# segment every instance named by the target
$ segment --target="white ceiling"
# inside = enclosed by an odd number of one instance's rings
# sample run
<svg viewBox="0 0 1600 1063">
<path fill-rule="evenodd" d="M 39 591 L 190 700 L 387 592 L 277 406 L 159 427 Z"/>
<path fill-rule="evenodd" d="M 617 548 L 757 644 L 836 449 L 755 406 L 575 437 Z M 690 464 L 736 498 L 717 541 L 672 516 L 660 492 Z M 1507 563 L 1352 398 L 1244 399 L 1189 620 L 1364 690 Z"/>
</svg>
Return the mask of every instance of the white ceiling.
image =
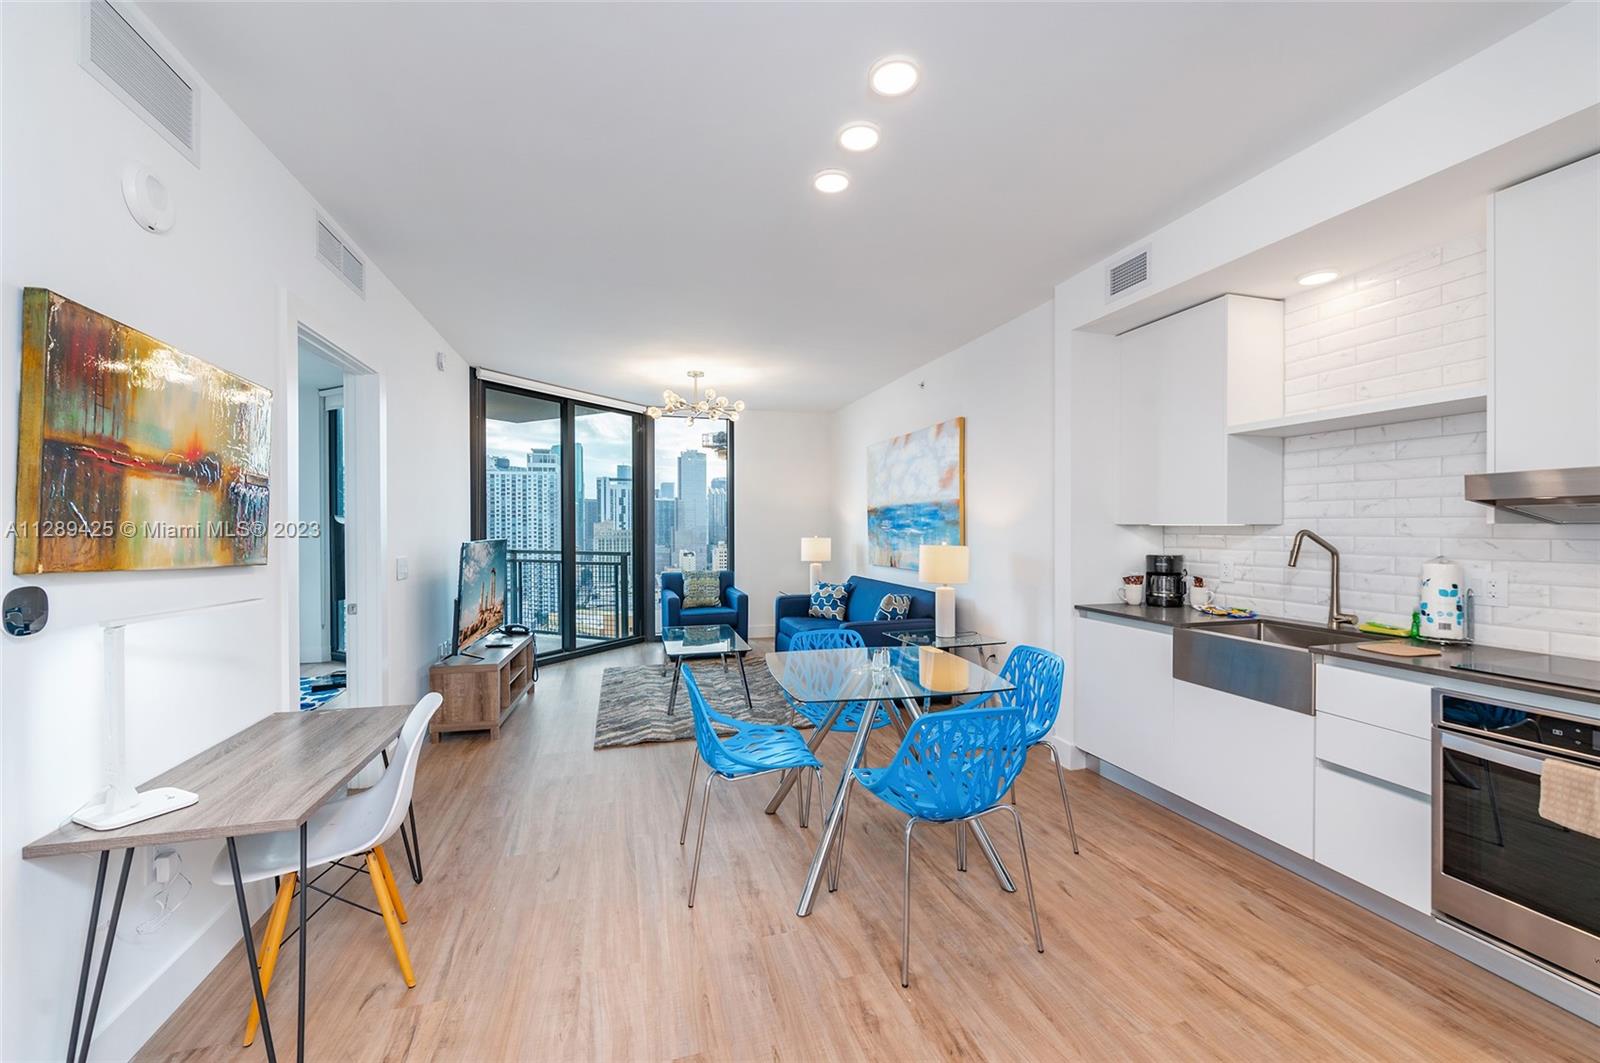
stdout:
<svg viewBox="0 0 1600 1063">
<path fill-rule="evenodd" d="M 645 402 L 693 368 L 755 408 L 832 409 L 1048 299 L 1054 284 L 1546 13 L 1548 4 L 611 5 L 256 3 L 143 3 L 150 18 L 471 363 Z M 892 52 L 916 57 L 925 82 L 905 99 L 880 100 L 865 87 L 870 63 Z M 883 126 L 880 148 L 851 157 L 832 141 L 841 124 L 862 117 Z M 834 198 L 810 190 L 812 173 L 844 167 L 855 184 Z"/>
</svg>

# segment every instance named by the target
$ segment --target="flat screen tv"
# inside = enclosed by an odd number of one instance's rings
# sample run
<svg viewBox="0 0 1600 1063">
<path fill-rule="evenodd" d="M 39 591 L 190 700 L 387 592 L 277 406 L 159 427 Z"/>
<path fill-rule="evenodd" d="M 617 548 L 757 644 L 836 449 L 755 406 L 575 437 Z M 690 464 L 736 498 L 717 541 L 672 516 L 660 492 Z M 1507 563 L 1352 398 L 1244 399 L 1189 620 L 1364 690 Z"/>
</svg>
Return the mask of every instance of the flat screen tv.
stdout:
<svg viewBox="0 0 1600 1063">
<path fill-rule="evenodd" d="M 502 540 L 477 540 L 462 543 L 459 566 L 453 653 L 460 653 L 484 637 L 499 630 L 506 621 L 507 583 L 508 574 L 506 541 Z"/>
</svg>

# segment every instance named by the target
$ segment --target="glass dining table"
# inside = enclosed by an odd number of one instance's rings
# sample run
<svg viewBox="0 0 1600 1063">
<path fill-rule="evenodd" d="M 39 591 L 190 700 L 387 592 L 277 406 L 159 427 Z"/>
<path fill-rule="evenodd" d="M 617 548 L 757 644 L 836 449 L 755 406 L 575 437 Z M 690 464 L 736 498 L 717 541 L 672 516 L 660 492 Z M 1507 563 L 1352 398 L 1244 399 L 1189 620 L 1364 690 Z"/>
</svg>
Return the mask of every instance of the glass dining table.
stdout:
<svg viewBox="0 0 1600 1063">
<path fill-rule="evenodd" d="M 772 675 L 786 694 L 796 702 L 830 706 L 821 724 L 815 728 L 807 744 L 815 752 L 850 702 L 865 702 L 888 714 L 890 720 L 902 734 L 908 723 L 951 698 L 982 700 L 985 695 L 1002 694 L 1014 689 L 1008 681 L 970 661 L 931 646 L 825 650 L 771 653 L 763 657 Z M 858 727 L 827 813 L 821 839 L 811 862 L 796 914 L 803 917 L 811 913 L 822 873 L 835 846 L 842 844 L 843 814 L 855 778 L 850 769 L 861 765 L 871 727 Z M 1005 891 L 1014 892 L 1016 888 L 981 824 L 974 822 L 968 825 Z M 799 776 L 789 772 L 765 810 L 774 815 Z"/>
</svg>

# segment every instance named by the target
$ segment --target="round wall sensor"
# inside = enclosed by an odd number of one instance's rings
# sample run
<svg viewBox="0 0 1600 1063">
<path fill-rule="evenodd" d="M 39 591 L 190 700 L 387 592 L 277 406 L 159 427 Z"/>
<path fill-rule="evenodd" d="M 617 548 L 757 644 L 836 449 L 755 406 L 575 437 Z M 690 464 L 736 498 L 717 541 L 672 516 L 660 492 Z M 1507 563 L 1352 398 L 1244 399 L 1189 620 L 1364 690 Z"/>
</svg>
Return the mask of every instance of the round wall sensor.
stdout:
<svg viewBox="0 0 1600 1063">
<path fill-rule="evenodd" d="M 141 164 L 131 164 L 122 172 L 122 192 L 125 203 L 132 217 L 141 228 L 153 233 L 164 233 L 172 227 L 175 217 L 175 206 L 167 186 L 147 167 Z"/>
</svg>

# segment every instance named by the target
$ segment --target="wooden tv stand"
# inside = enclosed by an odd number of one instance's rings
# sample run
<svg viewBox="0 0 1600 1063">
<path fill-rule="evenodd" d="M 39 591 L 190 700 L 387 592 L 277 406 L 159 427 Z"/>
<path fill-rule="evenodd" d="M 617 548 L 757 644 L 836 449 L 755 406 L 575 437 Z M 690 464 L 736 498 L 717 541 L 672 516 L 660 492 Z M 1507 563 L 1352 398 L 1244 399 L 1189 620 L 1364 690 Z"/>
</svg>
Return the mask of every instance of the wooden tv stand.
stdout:
<svg viewBox="0 0 1600 1063">
<path fill-rule="evenodd" d="M 444 658 L 429 668 L 430 689 L 443 695 L 443 703 L 430 724 L 430 734 L 435 742 L 443 733 L 461 731 L 488 731 L 491 739 L 498 739 L 501 726 L 525 695 L 532 696 L 537 658 L 533 635 L 520 636 L 491 636 L 468 649 L 483 659 L 460 654 Z M 485 644 L 491 641 L 508 641 L 509 647 L 491 648 Z"/>
</svg>

